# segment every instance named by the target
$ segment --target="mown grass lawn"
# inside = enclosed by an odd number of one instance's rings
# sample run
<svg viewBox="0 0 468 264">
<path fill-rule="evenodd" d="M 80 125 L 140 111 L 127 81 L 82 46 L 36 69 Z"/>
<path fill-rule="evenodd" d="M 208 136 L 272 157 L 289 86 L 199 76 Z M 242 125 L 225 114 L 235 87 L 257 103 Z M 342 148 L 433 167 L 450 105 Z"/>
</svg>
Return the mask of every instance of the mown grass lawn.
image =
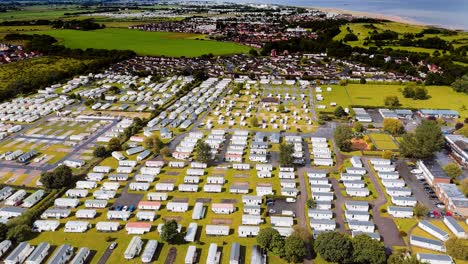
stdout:
<svg viewBox="0 0 468 264">
<path fill-rule="evenodd" d="M 239 44 L 228 42 L 222 42 L 207 40 L 202 40 L 204 35 L 161 32 L 151 32 L 118 28 L 106 28 L 106 29 L 90 31 L 66 30 L 53 30 L 34 32 L 52 36 L 58 39 L 60 44 L 70 48 L 77 48 L 84 49 L 88 48 L 126 50 L 132 50 L 141 55 L 160 55 L 180 57 L 181 56 L 193 57 L 211 53 L 215 55 L 223 55 L 248 52 L 251 48 Z M 197 40 L 193 38 L 201 38 Z"/>
<path fill-rule="evenodd" d="M 393 150 L 398 149 L 398 147 L 393 140 L 393 138 L 389 135 L 381 133 L 370 133 L 369 136 L 377 148 L 377 149 L 384 150 Z"/>
</svg>

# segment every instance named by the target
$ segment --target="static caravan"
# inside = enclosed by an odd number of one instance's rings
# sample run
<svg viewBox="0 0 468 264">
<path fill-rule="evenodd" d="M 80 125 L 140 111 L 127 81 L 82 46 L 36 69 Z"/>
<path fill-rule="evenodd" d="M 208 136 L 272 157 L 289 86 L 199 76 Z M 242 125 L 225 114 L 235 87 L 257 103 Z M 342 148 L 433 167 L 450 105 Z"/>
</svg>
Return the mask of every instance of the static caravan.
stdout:
<svg viewBox="0 0 468 264">
<path fill-rule="evenodd" d="M 244 195 L 243 194 L 242 199 L 243 204 L 248 205 L 260 205 L 262 202 L 262 197 L 260 196 L 256 196 Z"/>
<path fill-rule="evenodd" d="M 222 185 L 212 184 L 205 184 L 203 188 L 203 191 L 207 193 L 220 193 L 222 190 Z"/>
<path fill-rule="evenodd" d="M 241 256 L 240 258 L 241 251 L 240 244 L 236 242 L 235 242 L 231 244 L 230 255 L 229 260 L 229 264 L 240 264 L 241 262 Z"/>
<path fill-rule="evenodd" d="M 368 232 L 368 233 L 376 231 L 375 230 L 375 224 L 371 221 L 366 221 L 350 220 L 349 222 L 348 220 L 348 225 L 351 230 L 355 231 Z"/>
<path fill-rule="evenodd" d="M 346 192 L 349 196 L 356 197 L 365 197 L 369 196 L 370 192 L 368 188 L 346 188 Z"/>
<path fill-rule="evenodd" d="M 393 180 L 389 180 L 383 179 L 382 181 L 382 185 L 387 188 L 396 187 L 401 187 L 399 188 L 405 187 L 406 184 L 404 180 L 399 179 Z"/>
<path fill-rule="evenodd" d="M 26 259 L 31 253 L 34 249 L 34 246 L 31 246 L 29 243 L 25 242 L 21 242 L 4 260 L 4 264 L 12 264 L 23 263 Z"/>
<path fill-rule="evenodd" d="M 91 252 L 89 248 L 83 247 L 79 249 L 75 257 L 71 260 L 70 264 L 82 264 L 86 263 L 86 261 Z"/>
<path fill-rule="evenodd" d="M 465 239 L 467 238 L 467 234 L 466 232 L 461 226 L 453 217 L 449 216 L 445 216 L 443 221 L 445 225 L 449 228 L 451 232 L 455 234 L 456 237 Z"/>
<path fill-rule="evenodd" d="M 94 181 L 77 181 L 76 184 L 76 188 L 79 189 L 93 189 L 97 187 L 97 183 Z"/>
<path fill-rule="evenodd" d="M 345 187 L 346 188 L 364 188 L 365 186 L 365 185 L 364 181 L 360 180 L 343 180 L 343 184 Z"/>
<path fill-rule="evenodd" d="M 57 219 L 64 218 L 68 217 L 71 213 L 71 210 L 69 209 L 55 208 L 48 208 L 42 213 L 41 218 L 44 219 L 53 218 Z"/>
<path fill-rule="evenodd" d="M 46 242 L 41 242 L 35 249 L 28 258 L 27 258 L 25 263 L 28 264 L 40 264 L 45 259 L 49 252 L 50 246 L 50 244 Z"/>
<path fill-rule="evenodd" d="M 136 182 L 141 182 L 150 183 L 154 181 L 155 177 L 154 175 L 142 174 L 136 174 L 134 177 Z"/>
<path fill-rule="evenodd" d="M 85 207 L 88 208 L 105 208 L 107 206 L 108 202 L 107 200 L 98 200 L 93 199 L 89 200 L 86 200 L 85 203 Z"/>
<path fill-rule="evenodd" d="M 260 215 L 244 215 L 246 214 L 242 215 L 242 225 L 259 225 L 263 223 L 264 222 Z"/>
<path fill-rule="evenodd" d="M 431 250 L 443 252 L 447 252 L 445 246 L 443 242 L 439 240 L 430 239 L 413 235 L 412 234 L 409 241 L 412 246 L 415 246 Z"/>
<path fill-rule="evenodd" d="M 192 169 L 187 169 L 187 175 L 194 176 L 203 176 L 205 174 L 205 170 L 203 169 L 196 169 L 190 168 Z"/>
<path fill-rule="evenodd" d="M 155 190 L 158 191 L 173 191 L 174 189 L 174 184 L 172 183 L 157 183 L 155 186 Z"/>
<path fill-rule="evenodd" d="M 156 217 L 156 213 L 153 211 L 139 211 L 136 213 L 136 217 L 138 221 L 154 221 Z"/>
<path fill-rule="evenodd" d="M 345 217 L 347 221 L 355 220 L 360 221 L 369 221 L 370 219 L 370 214 L 366 211 L 359 211 L 345 210 Z"/>
<path fill-rule="evenodd" d="M 311 187 L 311 192 L 331 192 L 332 188 L 332 185 L 330 184 L 311 184 L 310 189 Z"/>
<path fill-rule="evenodd" d="M 211 208 L 212 211 L 216 214 L 230 214 L 234 212 L 235 212 L 236 208 L 235 208 L 234 204 L 230 203 L 212 203 Z"/>
<path fill-rule="evenodd" d="M 22 204 L 21 206 L 26 208 L 30 208 L 42 199 L 42 198 L 45 194 L 45 191 L 43 190 L 38 190 L 32 194 L 25 199 L 24 199 Z"/>
<path fill-rule="evenodd" d="M 189 206 L 188 202 L 174 202 L 170 201 L 172 202 L 168 202 L 166 206 L 167 210 L 173 212 L 185 212 L 187 211 Z"/>
<path fill-rule="evenodd" d="M 23 214 L 26 210 L 25 208 L 13 207 L 3 207 L 1 208 L 0 209 L 0 218 L 6 220 L 4 219 L 14 218 L 18 217 Z"/>
<path fill-rule="evenodd" d="M 260 178 L 271 178 L 272 176 L 272 172 L 270 171 L 257 171 L 257 177 Z"/>
<path fill-rule="evenodd" d="M 259 171 L 263 171 L 270 172 L 274 169 L 273 168 L 272 164 L 256 164 L 256 170 Z"/>
<path fill-rule="evenodd" d="M 74 198 L 83 198 L 87 196 L 88 196 L 88 190 L 84 189 L 68 189 L 65 194 L 67 197 Z"/>
<path fill-rule="evenodd" d="M 137 208 L 140 210 L 151 210 L 155 211 L 159 210 L 161 206 L 161 202 L 157 201 L 140 201 L 138 204 Z"/>
<path fill-rule="evenodd" d="M 147 193 L 147 196 L 148 200 L 153 201 L 164 201 L 168 199 L 168 194 L 163 192 L 149 192 L 151 193 Z"/>
<path fill-rule="evenodd" d="M 361 157 L 355 156 L 354 156 L 350 158 L 350 161 L 353 167 L 360 168 L 364 167 L 363 166 L 362 162 L 360 158 Z"/>
<path fill-rule="evenodd" d="M 257 196 L 261 196 L 272 195 L 274 194 L 272 186 L 256 186 L 256 192 Z"/>
<path fill-rule="evenodd" d="M 284 237 L 288 237 L 289 236 L 293 233 L 294 229 L 290 227 L 272 227 L 279 232 L 280 236 Z"/>
<path fill-rule="evenodd" d="M 114 232 L 119 230 L 120 224 L 119 222 L 101 221 L 96 223 L 96 230 L 100 232 Z"/>
<path fill-rule="evenodd" d="M 332 192 L 316 192 L 312 193 L 312 198 L 317 201 L 332 201 L 334 198 L 334 193 Z"/>
<path fill-rule="evenodd" d="M 229 230 L 230 230 L 229 226 L 221 225 L 206 225 L 205 228 L 205 234 L 208 236 L 225 236 L 229 235 Z"/>
<path fill-rule="evenodd" d="M 392 203 L 398 206 L 404 206 L 413 207 L 415 206 L 417 202 L 416 198 L 411 196 L 409 197 L 400 197 L 392 196 L 391 199 Z"/>
<path fill-rule="evenodd" d="M 94 198 L 100 200 L 109 200 L 114 198 L 116 194 L 116 192 L 115 191 L 103 190 L 98 190 L 94 192 L 93 195 Z"/>
<path fill-rule="evenodd" d="M 133 172 L 133 167 L 125 166 L 119 166 L 118 168 L 117 166 L 116 172 L 120 174 L 129 174 Z"/>
<path fill-rule="evenodd" d="M 129 211 L 125 211 L 109 210 L 107 213 L 107 219 L 110 220 L 117 219 L 126 221 L 127 220 L 130 218 L 131 212 Z"/>
<path fill-rule="evenodd" d="M 323 178 L 309 177 L 309 183 L 312 185 L 317 184 L 315 185 L 319 184 L 318 185 L 324 184 L 328 184 L 330 183 L 328 178 Z"/>
<path fill-rule="evenodd" d="M 213 243 L 211 243 L 208 251 L 208 255 L 206 260 L 206 264 L 219 264 L 220 262 L 220 254 L 218 254 L 218 248 L 217 244 Z"/>
<path fill-rule="evenodd" d="M 184 264 L 192 264 L 196 263 L 197 257 L 197 248 L 194 246 L 192 245 L 188 247 L 187 252 L 185 257 L 185 261 Z"/>
<path fill-rule="evenodd" d="M 356 236 L 361 235 L 365 235 L 369 237 L 374 240 L 380 241 L 381 239 L 380 234 L 376 232 L 367 232 L 355 231 L 350 232 L 352 233 L 352 238 L 354 238 Z"/>
<path fill-rule="evenodd" d="M 224 176 L 210 176 L 206 178 L 206 182 L 209 184 L 217 184 L 221 185 L 225 183 L 225 181 Z"/>
<path fill-rule="evenodd" d="M 449 239 L 450 238 L 448 233 L 437 227 L 426 220 L 423 220 L 418 223 L 418 227 L 427 232 L 433 236 L 443 241 L 445 241 Z"/>
<path fill-rule="evenodd" d="M 243 213 L 251 215 L 260 215 L 261 211 L 261 206 L 259 205 L 244 205 L 243 212 Z"/>
<path fill-rule="evenodd" d="M 147 182 L 131 182 L 129 186 L 129 189 L 135 191 L 146 191 L 150 188 L 150 184 Z"/>
<path fill-rule="evenodd" d="M 232 163 L 232 168 L 236 170 L 250 170 L 250 164 L 244 163 L 234 163 L 233 165 Z"/>
<path fill-rule="evenodd" d="M 81 233 L 86 232 L 91 225 L 90 225 L 88 221 L 69 221 L 65 223 L 65 225 L 64 232 L 77 233 Z"/>
<path fill-rule="evenodd" d="M 241 237 L 253 237 L 257 236 L 260 230 L 260 227 L 258 226 L 246 226 L 242 225 L 238 227 L 238 236 Z"/>
<path fill-rule="evenodd" d="M 401 197 L 410 196 L 412 195 L 412 192 L 410 188 L 406 187 L 390 187 L 385 189 L 388 195 L 393 196 L 397 196 Z"/>
<path fill-rule="evenodd" d="M 181 184 L 178 186 L 178 190 L 181 192 L 198 192 L 198 184 Z"/>
<path fill-rule="evenodd" d="M 328 220 L 333 218 L 333 212 L 330 210 L 311 209 L 309 207 L 308 212 L 308 216 L 313 219 L 328 219 Z"/>
<path fill-rule="evenodd" d="M 143 263 L 147 263 L 151 262 L 158 247 L 158 241 L 156 240 L 148 240 L 148 241 L 143 252 L 141 258 Z"/>
<path fill-rule="evenodd" d="M 141 168 L 140 169 L 140 173 L 146 175 L 151 175 L 155 176 L 159 174 L 161 169 L 160 167 L 143 167 Z"/>
<path fill-rule="evenodd" d="M 285 216 L 270 216 L 271 225 L 273 226 L 280 227 L 292 227 L 294 223 L 294 221 L 293 217 Z"/>
<path fill-rule="evenodd" d="M 416 254 L 417 259 L 423 263 L 434 264 L 453 264 L 455 263 L 452 258 L 448 255 L 437 254 L 419 253 Z"/>
<path fill-rule="evenodd" d="M 193 209 L 192 215 L 192 219 L 195 220 L 199 220 L 203 218 L 205 214 L 205 208 L 202 202 L 196 202 Z"/>
<path fill-rule="evenodd" d="M 375 166 L 378 165 L 391 165 L 391 163 L 392 163 L 390 159 L 371 158 L 370 161 L 371 164 Z"/>
<path fill-rule="evenodd" d="M 185 162 L 181 161 L 173 161 L 169 162 L 169 167 L 174 168 L 181 168 L 185 167 Z"/>
<path fill-rule="evenodd" d="M 184 183 L 187 184 L 198 184 L 200 181 L 200 177 L 198 176 L 185 176 L 184 179 Z"/>
<path fill-rule="evenodd" d="M 136 166 L 137 165 L 137 161 L 133 160 L 119 160 L 119 167 L 132 167 L 132 168 Z"/>
<path fill-rule="evenodd" d="M 93 168 L 93 172 L 98 173 L 110 173 L 111 169 L 111 167 L 109 166 L 96 166 Z"/>
<path fill-rule="evenodd" d="M 294 171 L 280 171 L 279 174 L 279 178 L 282 179 L 295 179 L 295 175 Z"/>
<path fill-rule="evenodd" d="M 12 246 L 12 242 L 9 240 L 5 240 L 1 242 L 0 243 L 0 257 L 2 257 L 10 248 Z"/>
<path fill-rule="evenodd" d="M 35 220 L 33 224 L 33 230 L 38 232 L 47 231 L 54 231 L 59 227 L 60 223 L 59 221 L 53 220 Z"/>
<path fill-rule="evenodd" d="M 315 232 L 315 230 L 326 231 L 331 231 L 335 230 L 336 226 L 336 222 L 334 220 L 318 219 L 310 219 L 310 226 Z"/>
<path fill-rule="evenodd" d="M 345 173 L 341 173 L 340 178 L 343 181 L 347 181 L 362 180 L 362 175 L 356 174 Z"/>
<path fill-rule="evenodd" d="M 164 161 L 149 160 L 145 162 L 145 166 L 147 167 L 151 167 L 160 168 L 164 166 Z"/>
<path fill-rule="evenodd" d="M 184 239 L 187 242 L 193 242 L 195 241 L 196 233 L 197 235 L 198 225 L 195 223 L 190 223 L 187 228 L 187 231 L 185 236 Z"/>
<path fill-rule="evenodd" d="M 314 165 L 319 166 L 333 166 L 334 162 L 333 159 L 329 158 L 315 158 L 313 159 Z"/>
<path fill-rule="evenodd" d="M 280 186 L 283 188 L 296 188 L 296 181 L 291 179 L 283 179 L 281 180 L 280 181 Z"/>
<path fill-rule="evenodd" d="M 229 191 L 230 193 L 245 194 L 249 193 L 249 189 L 248 185 L 236 185 L 235 183 L 229 187 Z"/>
<path fill-rule="evenodd" d="M 393 165 L 374 165 L 374 170 L 378 172 L 391 172 L 395 171 L 395 166 Z"/>
<path fill-rule="evenodd" d="M 327 172 L 328 171 L 320 170 L 311 170 L 307 171 L 307 176 L 310 178 L 326 178 Z"/>
<path fill-rule="evenodd" d="M 151 223 L 145 222 L 128 222 L 125 227 L 126 230 L 128 234 L 143 234 L 151 231 Z"/>
<path fill-rule="evenodd" d="M 93 219 L 95 218 L 97 213 L 96 210 L 92 209 L 79 209 L 75 214 L 76 217 L 78 218 Z"/>
<path fill-rule="evenodd" d="M 23 199 L 24 199 L 27 194 L 25 190 L 19 190 L 5 200 L 5 205 L 11 206 L 15 206 L 20 204 Z"/>
<path fill-rule="evenodd" d="M 129 177 L 130 176 L 126 173 L 119 173 L 115 174 L 110 174 L 108 177 L 110 181 L 127 181 Z"/>
<path fill-rule="evenodd" d="M 396 218 L 409 218 L 413 217 L 413 208 L 405 207 L 392 206 L 388 206 L 387 210 L 389 214 Z"/>
<path fill-rule="evenodd" d="M 352 174 L 363 175 L 367 173 L 366 169 L 365 168 L 353 167 L 349 167 L 347 168 L 346 169 L 346 173 Z"/>
<path fill-rule="evenodd" d="M 389 180 L 395 180 L 399 178 L 399 172 L 397 171 L 392 171 L 390 172 L 378 172 L 378 174 L 379 178 Z"/>
<path fill-rule="evenodd" d="M 315 201 L 316 205 L 316 209 L 323 210 L 330 210 L 332 207 L 332 202 L 330 201 Z"/>
<path fill-rule="evenodd" d="M 9 196 L 13 194 L 14 189 L 8 186 L 7 187 L 3 187 L 0 191 L 0 201 L 2 201 L 9 197 Z"/>
<path fill-rule="evenodd" d="M 132 259 L 139 255 L 143 247 L 144 242 L 142 241 L 140 237 L 136 236 L 134 236 L 131 240 L 124 253 L 124 258 L 128 260 Z"/>
<path fill-rule="evenodd" d="M 117 191 L 119 189 L 120 185 L 120 183 L 116 182 L 104 182 L 102 185 L 102 189 L 104 190 L 113 191 Z"/>
<path fill-rule="evenodd" d="M 79 204 L 79 199 L 75 198 L 57 198 L 56 200 L 55 198 L 54 205 L 57 207 L 72 208 L 76 208 Z"/>
</svg>

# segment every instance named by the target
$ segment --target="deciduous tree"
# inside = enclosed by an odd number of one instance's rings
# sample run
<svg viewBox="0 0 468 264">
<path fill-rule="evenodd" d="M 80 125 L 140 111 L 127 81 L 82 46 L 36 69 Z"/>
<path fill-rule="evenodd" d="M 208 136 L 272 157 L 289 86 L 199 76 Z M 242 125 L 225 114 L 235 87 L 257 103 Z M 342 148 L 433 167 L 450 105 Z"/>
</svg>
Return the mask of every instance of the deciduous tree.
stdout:
<svg viewBox="0 0 468 264">
<path fill-rule="evenodd" d="M 347 235 L 345 235 L 335 231 L 321 233 L 317 238 L 314 243 L 314 248 L 317 253 L 323 258 L 327 261 L 337 263 L 352 263 L 353 248 L 351 238 Z"/>
<path fill-rule="evenodd" d="M 350 127 L 344 125 L 340 125 L 335 129 L 334 136 L 335 142 L 341 151 L 351 151 L 351 145 L 352 147 L 351 139 L 352 139 L 354 135 Z"/>
<path fill-rule="evenodd" d="M 161 236 L 160 236 L 162 240 L 169 243 L 170 244 L 174 244 L 179 242 L 180 234 L 178 230 L 178 225 L 176 221 L 174 220 L 168 220 L 162 227 Z"/>
<path fill-rule="evenodd" d="M 294 151 L 294 147 L 292 144 L 288 144 L 282 143 L 280 145 L 279 161 L 280 165 L 285 166 L 289 166 L 293 165 L 294 158 L 293 155 Z"/>
<path fill-rule="evenodd" d="M 356 264 L 385 264 L 387 259 L 384 246 L 382 242 L 373 239 L 366 235 L 359 235 L 352 238 L 353 254 L 353 262 Z"/>
<path fill-rule="evenodd" d="M 393 135 L 395 136 L 404 133 L 404 127 L 400 120 L 396 119 L 385 118 L 383 121 L 383 127 L 384 131 L 388 132 Z"/>
<path fill-rule="evenodd" d="M 67 166 L 63 165 L 60 165 L 52 171 L 46 172 L 41 175 L 40 180 L 41 182 L 46 188 L 51 189 L 59 189 L 65 187 L 71 186 L 72 182 L 73 182 L 71 169 Z"/>
<path fill-rule="evenodd" d="M 461 167 L 454 163 L 449 163 L 443 167 L 443 169 L 446 173 L 447 175 L 453 179 L 455 179 L 461 175 L 462 173 Z"/>
<path fill-rule="evenodd" d="M 195 159 L 200 162 L 206 163 L 210 163 L 212 161 L 212 157 L 211 148 L 207 143 L 201 141 L 197 143 L 195 150 Z"/>
<path fill-rule="evenodd" d="M 409 158 L 424 159 L 433 156 L 435 152 L 439 151 L 444 145 L 444 140 L 443 135 L 439 127 L 436 122 L 428 120 L 423 120 L 421 124 L 417 127 L 414 133 L 408 133 L 404 135 L 402 140 L 399 146 L 400 153 L 404 156 Z"/>
</svg>

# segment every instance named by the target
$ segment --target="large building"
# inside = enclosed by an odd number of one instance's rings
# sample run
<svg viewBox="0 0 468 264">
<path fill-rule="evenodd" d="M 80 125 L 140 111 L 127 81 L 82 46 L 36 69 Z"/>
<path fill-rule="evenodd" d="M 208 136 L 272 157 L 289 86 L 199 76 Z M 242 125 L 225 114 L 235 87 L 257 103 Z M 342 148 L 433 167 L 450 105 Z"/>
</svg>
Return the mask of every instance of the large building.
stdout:
<svg viewBox="0 0 468 264">
<path fill-rule="evenodd" d="M 448 145 L 451 149 L 452 150 L 452 154 L 458 158 L 465 166 L 468 166 L 468 138 L 462 135 L 454 135 L 450 134 L 445 136 L 445 139 Z"/>
<path fill-rule="evenodd" d="M 468 200 L 460 190 L 455 184 L 440 183 L 435 185 L 436 193 L 439 198 L 445 205 L 447 209 L 452 212 L 456 213 L 465 217 L 468 217 Z"/>
<path fill-rule="evenodd" d="M 445 172 L 439 164 L 434 160 L 418 160 L 417 163 L 418 167 L 422 170 L 424 176 L 430 185 L 434 185 L 438 183 L 450 183 L 451 179 L 450 178 Z"/>
</svg>

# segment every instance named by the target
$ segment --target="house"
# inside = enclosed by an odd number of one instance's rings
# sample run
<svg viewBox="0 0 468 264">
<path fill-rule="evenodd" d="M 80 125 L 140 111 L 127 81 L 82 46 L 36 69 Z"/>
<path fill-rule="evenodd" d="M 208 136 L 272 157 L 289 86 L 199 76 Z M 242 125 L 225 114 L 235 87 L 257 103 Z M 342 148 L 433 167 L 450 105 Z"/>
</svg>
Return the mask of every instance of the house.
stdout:
<svg viewBox="0 0 468 264">
<path fill-rule="evenodd" d="M 416 198 L 411 196 L 407 197 L 401 197 L 393 196 L 392 195 L 391 200 L 394 205 L 400 206 L 404 206 L 413 207 L 415 206 L 417 202 Z"/>
<path fill-rule="evenodd" d="M 126 230 L 128 234 L 143 234 L 151 231 L 151 223 L 145 222 L 128 222 L 125 227 Z"/>
<path fill-rule="evenodd" d="M 229 260 L 229 264 L 240 264 L 241 262 L 241 255 L 240 257 L 241 252 L 241 248 L 239 243 L 235 242 L 231 244 L 230 255 Z"/>
<path fill-rule="evenodd" d="M 92 209 L 79 209 L 75 214 L 76 217 L 79 218 L 84 218 L 91 219 L 95 218 L 96 214 L 97 214 L 96 210 Z"/>
<path fill-rule="evenodd" d="M 4 263 L 7 264 L 11 264 L 24 263 L 24 262 L 34 249 L 34 246 L 31 246 L 29 243 L 25 242 L 20 242 L 17 247 L 13 249 L 13 251 L 4 259 Z"/>
<path fill-rule="evenodd" d="M 119 222 L 113 222 L 107 221 L 109 222 L 103 221 L 101 221 L 96 223 L 96 230 L 100 232 L 114 232 L 119 230 L 120 224 Z"/>
<path fill-rule="evenodd" d="M 206 262 L 206 264 L 219 264 L 220 262 L 220 254 L 218 254 L 218 248 L 217 244 L 213 243 L 211 243 L 209 248 L 207 257 Z"/>
<path fill-rule="evenodd" d="M 260 227 L 258 226 L 246 226 L 242 225 L 238 227 L 238 236 L 241 237 L 253 237 L 257 236 L 260 230 Z"/>
<path fill-rule="evenodd" d="M 350 220 L 349 222 L 348 220 L 348 225 L 351 230 L 365 232 L 374 232 L 375 228 L 375 226 L 373 222 L 371 221 L 366 221 Z"/>
<path fill-rule="evenodd" d="M 41 218 L 44 219 L 53 218 L 57 219 L 64 218 L 68 217 L 71 213 L 71 210 L 69 209 L 55 208 L 48 208 L 42 213 Z"/>
<path fill-rule="evenodd" d="M 419 261 L 421 261 L 421 263 L 436 264 L 453 264 L 455 263 L 451 257 L 447 255 L 437 254 L 421 253 L 417 253 L 416 256 Z"/>
<path fill-rule="evenodd" d="M 233 213 L 236 209 L 233 203 L 212 203 L 211 207 L 212 211 L 216 214 L 229 214 Z"/>
<path fill-rule="evenodd" d="M 140 237 L 136 236 L 134 236 L 131 240 L 124 253 L 124 258 L 128 260 L 132 259 L 139 255 L 143 247 L 144 242 L 142 241 Z"/>
<path fill-rule="evenodd" d="M 413 217 L 413 208 L 406 207 L 392 206 L 388 206 L 387 209 L 388 213 L 394 217 L 397 218 L 409 218 Z"/>
<path fill-rule="evenodd" d="M 68 263 L 68 262 L 71 258 L 73 256 L 73 252 L 74 248 L 69 245 L 65 244 L 62 244 L 55 252 L 55 253 L 50 259 L 48 263 L 55 264 L 63 264 Z"/>
<path fill-rule="evenodd" d="M 192 264 L 196 263 L 197 257 L 197 247 L 192 245 L 188 247 L 187 252 L 185 257 L 185 261 L 184 264 Z"/>
<path fill-rule="evenodd" d="M 354 156 L 350 158 L 350 161 L 353 167 L 360 168 L 364 167 L 363 166 L 362 162 L 360 158 L 361 157 L 355 156 Z"/>
<path fill-rule="evenodd" d="M 86 261 L 91 252 L 89 248 L 83 247 L 79 249 L 76 255 L 72 260 L 70 263 L 71 264 L 81 264 L 86 263 Z"/>
<path fill-rule="evenodd" d="M 433 236 L 443 241 L 445 241 L 449 239 L 450 238 L 448 233 L 437 227 L 426 220 L 423 220 L 418 223 L 418 227 L 427 232 Z"/>
<path fill-rule="evenodd" d="M 28 264 L 40 264 L 45 259 L 49 252 L 50 246 L 50 244 L 46 242 L 42 242 L 38 244 L 38 245 L 28 258 L 27 258 L 25 263 Z"/>
<path fill-rule="evenodd" d="M 156 217 L 156 213 L 153 211 L 139 211 L 136 213 L 136 217 L 138 221 L 154 221 Z"/>
<path fill-rule="evenodd" d="M 413 235 L 410 238 L 409 243 L 413 246 L 415 246 L 431 250 L 443 252 L 447 252 L 445 246 L 443 242 L 439 240 L 430 239 Z"/>
<path fill-rule="evenodd" d="M 370 214 L 366 211 L 361 211 L 345 210 L 345 217 L 347 221 L 355 220 L 360 221 L 369 221 L 370 219 Z"/>
<path fill-rule="evenodd" d="M 97 200 L 91 199 L 93 200 L 86 200 L 85 203 L 85 207 L 88 208 L 105 208 L 107 205 L 108 201 L 106 200 Z"/>
<path fill-rule="evenodd" d="M 172 201 L 167 203 L 166 207 L 168 211 L 177 212 L 185 212 L 187 211 L 189 206 L 188 202 L 172 202 Z"/>
<path fill-rule="evenodd" d="M 161 206 L 161 202 L 155 201 L 140 201 L 138 204 L 137 208 L 140 210 L 151 210 L 155 211 L 159 210 Z"/>
<path fill-rule="evenodd" d="M 456 237 L 465 239 L 467 238 L 467 234 L 466 232 L 461 226 L 453 217 L 449 216 L 445 216 L 443 221 L 444 223 Z"/>
<path fill-rule="evenodd" d="M 315 230 L 326 231 L 330 231 L 335 230 L 336 226 L 336 222 L 334 220 L 320 219 L 310 219 L 310 226 L 315 232 Z"/>
<path fill-rule="evenodd" d="M 187 242 L 193 242 L 195 241 L 196 233 L 197 235 L 198 225 L 195 223 L 190 223 L 188 226 L 186 233 L 185 237 L 184 235 L 184 240 Z"/>
<path fill-rule="evenodd" d="M 35 220 L 33 224 L 33 230 L 38 232 L 49 231 L 54 231 L 59 227 L 60 223 L 59 221 L 53 220 Z"/>
<path fill-rule="evenodd" d="M 243 214 L 242 217 L 242 225 L 259 225 L 263 223 L 264 222 L 263 219 L 261 219 L 260 215 L 247 215 Z"/>
<path fill-rule="evenodd" d="M 333 218 L 333 212 L 330 210 L 311 209 L 309 207 L 308 212 L 308 216 L 313 219 L 328 219 L 328 220 Z"/>
<path fill-rule="evenodd" d="M 219 225 L 206 225 L 205 228 L 205 234 L 208 236 L 225 236 L 229 235 L 229 230 L 230 230 L 229 226 Z"/>
<path fill-rule="evenodd" d="M 109 210 L 107 213 L 107 219 L 110 220 L 117 219 L 126 221 L 127 220 L 130 218 L 131 212 L 129 211 L 125 211 Z"/>
<path fill-rule="evenodd" d="M 56 200 L 55 198 L 54 205 L 57 207 L 72 208 L 76 208 L 79 204 L 79 199 L 75 198 L 57 198 Z"/>
<path fill-rule="evenodd" d="M 294 221 L 293 217 L 285 216 L 270 216 L 270 221 L 272 226 L 279 227 L 292 227 L 294 223 Z"/>
<path fill-rule="evenodd" d="M 202 202 L 196 202 L 193 209 L 192 215 L 192 219 L 195 220 L 199 220 L 203 218 L 205 214 L 205 208 Z"/>
<path fill-rule="evenodd" d="M 65 225 L 64 232 L 77 233 L 82 233 L 88 230 L 89 227 L 90 229 L 90 225 L 88 221 L 69 221 L 65 223 Z"/>
</svg>

